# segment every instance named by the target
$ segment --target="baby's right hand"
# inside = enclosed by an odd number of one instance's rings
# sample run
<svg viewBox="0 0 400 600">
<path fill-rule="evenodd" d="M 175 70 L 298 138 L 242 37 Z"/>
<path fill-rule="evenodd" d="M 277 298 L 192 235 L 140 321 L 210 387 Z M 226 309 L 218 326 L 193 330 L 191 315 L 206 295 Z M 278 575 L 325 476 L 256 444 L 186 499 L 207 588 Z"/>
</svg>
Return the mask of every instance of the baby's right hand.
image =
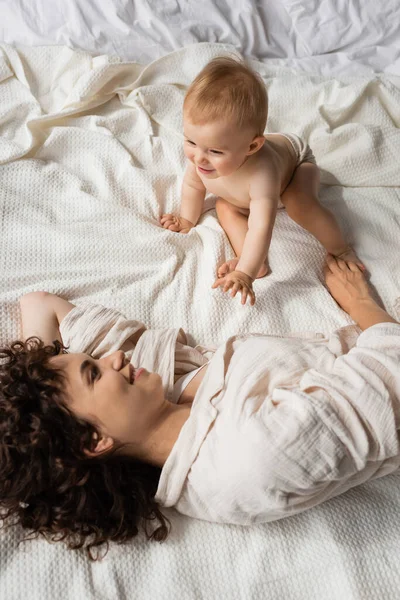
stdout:
<svg viewBox="0 0 400 600">
<path fill-rule="evenodd" d="M 163 214 L 160 219 L 160 223 L 162 226 L 164 228 L 174 232 L 179 232 L 185 234 L 189 232 L 195 226 L 193 223 L 182 217 L 178 217 L 172 214 Z"/>
</svg>

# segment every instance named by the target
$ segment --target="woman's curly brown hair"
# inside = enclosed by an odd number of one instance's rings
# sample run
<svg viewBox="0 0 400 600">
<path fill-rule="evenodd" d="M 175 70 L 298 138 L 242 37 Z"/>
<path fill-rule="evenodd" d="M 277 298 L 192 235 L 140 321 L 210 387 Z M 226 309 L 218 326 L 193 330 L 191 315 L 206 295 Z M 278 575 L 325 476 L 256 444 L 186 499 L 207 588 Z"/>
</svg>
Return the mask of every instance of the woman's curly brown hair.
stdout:
<svg viewBox="0 0 400 600">
<path fill-rule="evenodd" d="M 18 523 L 32 532 L 28 539 L 42 535 L 52 541 L 65 541 L 70 549 L 86 548 L 91 559 L 98 557 L 100 547 L 109 547 L 109 541 L 124 542 L 136 536 L 141 528 L 148 539 L 162 541 L 167 538 L 169 521 L 160 511 L 154 499 L 161 469 L 128 457 L 109 453 L 90 459 L 84 451 L 93 449 L 93 434 L 98 432 L 93 425 L 76 417 L 68 410 L 63 391 L 64 381 L 63 372 L 50 366 L 50 358 L 66 351 L 61 343 L 56 341 L 51 345 L 45 345 L 39 338 L 30 338 L 24 342 L 18 341 L 0 349 L 0 501 L 1 517 L 5 523 Z"/>
</svg>

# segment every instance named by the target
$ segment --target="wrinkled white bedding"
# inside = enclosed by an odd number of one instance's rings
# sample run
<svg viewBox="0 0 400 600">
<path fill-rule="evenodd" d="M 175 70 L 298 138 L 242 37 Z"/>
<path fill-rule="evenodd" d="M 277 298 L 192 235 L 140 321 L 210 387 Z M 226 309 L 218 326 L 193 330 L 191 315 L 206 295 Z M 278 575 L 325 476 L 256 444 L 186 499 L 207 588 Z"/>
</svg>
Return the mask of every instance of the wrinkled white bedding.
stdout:
<svg viewBox="0 0 400 600">
<path fill-rule="evenodd" d="M 1 150 L 7 163 L 0 167 L 0 209 L 2 233 L 0 240 L 0 338 L 5 339 L 19 332 L 18 295 L 33 289 L 48 289 L 71 298 L 93 300 L 121 308 L 133 317 L 169 325 L 199 323 L 196 335 L 212 340 L 231 329 L 277 331 L 281 329 L 332 329 L 346 321 L 319 283 L 322 253 L 312 240 L 280 214 L 273 243 L 276 272 L 258 295 L 269 299 L 255 306 L 252 317 L 235 304 L 213 297 L 208 285 L 215 261 L 230 249 L 210 212 L 206 214 L 196 236 L 183 247 L 171 240 L 167 260 L 162 249 L 162 265 L 148 265 L 147 236 L 153 229 L 156 210 L 177 206 L 183 165 L 177 121 L 171 129 L 152 120 L 154 103 L 141 107 L 141 97 L 161 99 L 164 87 L 146 88 L 132 95 L 139 108 L 121 105 L 118 99 L 75 119 L 58 119 L 40 141 L 37 151 L 11 163 L 6 158 L 24 153 L 38 131 L 34 122 L 26 129 L 27 118 L 38 117 L 43 131 L 43 112 L 56 111 L 66 103 L 69 92 L 93 66 L 90 57 L 68 51 L 25 51 L 2 67 L 0 89 Z M 348 173 L 347 184 L 324 188 L 321 197 L 336 213 L 372 271 L 372 279 L 390 311 L 399 289 L 399 182 L 392 166 L 398 163 L 398 132 L 399 106 L 398 89 L 377 77 L 362 89 L 333 82 L 333 75 L 372 76 L 380 72 L 400 75 L 400 6 L 397 0 L 346 0 L 261 2 L 254 0 L 167 0 L 67 0 L 0 0 L 0 41 L 12 44 L 56 44 L 146 63 L 193 42 L 223 42 L 266 63 L 279 79 L 270 81 L 271 93 L 279 92 L 290 68 L 296 82 L 293 95 L 304 80 L 314 106 L 323 138 L 338 141 L 343 132 L 355 164 L 336 153 L 338 174 Z M 0 596 L 16 600 L 29 596 L 32 600 L 89 599 L 245 598 L 339 600 L 397 598 L 400 582 L 398 565 L 400 477 L 398 473 L 358 488 L 307 513 L 262 527 L 248 528 L 212 525 L 171 515 L 173 527 L 169 542 L 161 546 L 136 539 L 129 547 L 115 548 L 102 564 L 89 564 L 85 557 L 38 540 L 19 546 L 20 529 L 0 533 Z M 302 111 L 296 113 L 296 102 L 283 104 L 277 94 L 273 110 L 278 112 L 277 127 L 290 116 L 295 130 L 302 122 Z M 328 76 L 331 83 L 296 79 L 297 72 Z M 336 110 L 336 92 L 343 101 L 349 91 L 347 110 Z M 222 318 L 209 321 L 209 313 L 216 306 Z M 366 143 L 360 156 L 356 156 L 361 136 Z M 165 300 L 174 295 L 173 312 Z M 373 156 L 376 163 L 359 168 Z M 218 239 L 217 253 L 208 247 Z M 8 79 L 14 69 L 20 80 Z M 397 142 L 385 143 L 392 132 Z M 305 132 L 311 139 L 314 123 Z M 104 148 L 99 158 L 99 137 Z M 332 166 L 332 146 L 327 155 Z M 318 160 L 324 162 L 324 146 Z M 388 147 L 392 154 L 380 157 Z M 377 152 L 368 152 L 373 142 Z M 158 300 L 150 304 L 158 289 Z"/>
<path fill-rule="evenodd" d="M 182 325 L 198 341 L 219 341 L 238 331 L 286 332 L 304 330 L 330 331 L 349 322 L 321 284 L 322 249 L 308 234 L 289 221 L 285 212 L 280 210 L 271 248 L 272 276 L 256 283 L 257 305 L 247 308 L 211 288 L 217 262 L 230 254 L 230 247 L 211 210 L 205 214 L 197 228 L 186 237 L 164 231 L 156 223 L 161 211 L 177 209 L 184 162 L 181 145 L 180 110 L 185 86 L 206 61 L 227 48 L 208 44 L 189 47 L 144 67 L 60 48 L 2 49 L 1 78 L 0 155 L 1 159 L 0 328 L 3 340 L 18 333 L 17 297 L 30 290 L 47 289 L 74 300 L 87 299 L 113 306 L 153 327 Z M 39 541 L 16 548 L 20 531 L 1 533 L 1 588 L 6 597 L 19 598 L 28 587 L 32 598 L 72 598 L 148 598 L 197 597 L 218 598 L 327 598 L 394 597 L 398 589 L 396 548 L 400 535 L 397 513 L 400 477 L 396 474 L 356 489 L 306 514 L 270 525 L 246 529 L 206 524 L 174 517 L 171 541 L 161 546 L 137 540 L 125 548 L 114 548 L 108 559 L 99 565 L 88 564 L 85 558 Z M 397 158 L 400 152 L 398 79 L 383 77 L 335 80 L 303 75 L 294 76 L 292 71 L 255 63 L 265 79 L 270 95 L 269 131 L 293 131 L 308 139 L 323 171 L 322 199 L 335 213 L 371 272 L 371 279 L 389 310 L 400 293 L 399 175 Z"/>
<path fill-rule="evenodd" d="M 256 307 L 241 306 L 239 297 L 233 300 L 220 290 L 211 290 L 217 264 L 233 254 L 213 212 L 206 212 L 197 228 L 185 236 L 163 230 L 157 223 L 160 213 L 178 210 L 184 162 L 182 149 L 181 108 L 185 87 L 209 58 L 231 48 L 207 44 L 178 51 L 144 68 L 104 57 L 95 58 L 64 48 L 4 49 L 1 90 L 3 95 L 0 149 L 2 168 L 2 300 L 14 317 L 7 314 L 1 330 L 8 340 L 17 334 L 16 299 L 25 292 L 40 288 L 74 298 L 88 298 L 112 305 L 153 327 L 182 326 L 200 343 L 211 341 L 218 344 L 234 333 L 254 331 L 281 333 L 303 330 L 329 331 L 350 322 L 320 282 L 324 250 L 311 236 L 289 220 L 284 210 L 279 212 L 270 251 L 272 275 L 255 283 Z M 333 209 L 363 260 L 371 270 L 371 277 L 388 309 L 399 295 L 400 267 L 394 249 L 399 249 L 397 200 L 400 175 L 395 158 L 400 151 L 397 109 L 399 94 L 395 78 L 325 80 L 304 74 L 294 78 L 290 72 L 257 64 L 268 86 L 270 102 L 269 131 L 292 131 L 309 141 L 322 172 L 322 200 Z M 384 261 L 379 269 L 372 267 L 378 260 Z M 396 219 L 386 218 L 389 207 Z M 210 196 L 207 207 L 214 206 Z"/>
<path fill-rule="evenodd" d="M 305 71 L 328 75 L 337 74 L 366 74 L 376 72 L 385 72 L 400 75 L 400 5 L 398 0 L 326 0 L 322 2 L 314 0 L 283 0 L 276 2 L 257 0 L 120 0 L 51 0 L 0 0 L 0 42 L 33 45 L 57 44 L 85 50 L 98 54 L 112 54 L 130 60 L 147 63 L 181 47 L 200 42 L 215 42 L 231 44 L 244 55 Z"/>
</svg>

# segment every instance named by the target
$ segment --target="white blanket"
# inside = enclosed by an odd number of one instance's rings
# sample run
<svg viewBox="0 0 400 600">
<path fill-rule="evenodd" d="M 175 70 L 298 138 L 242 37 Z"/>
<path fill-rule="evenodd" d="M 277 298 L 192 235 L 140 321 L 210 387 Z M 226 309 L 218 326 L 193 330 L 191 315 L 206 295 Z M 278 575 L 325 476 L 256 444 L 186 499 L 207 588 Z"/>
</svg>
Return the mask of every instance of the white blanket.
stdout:
<svg viewBox="0 0 400 600">
<path fill-rule="evenodd" d="M 220 290 L 211 290 L 218 263 L 234 254 L 213 212 L 206 212 L 197 228 L 186 236 L 165 231 L 157 224 L 161 212 L 178 210 L 184 161 L 181 130 L 181 107 L 185 86 L 208 60 L 226 48 L 207 44 L 181 50 L 144 67 L 57 48 L 44 48 L 18 52 L 6 46 L 0 66 L 1 82 L 0 160 L 2 168 L 1 300 L 8 305 L 0 329 L 7 339 L 17 334 L 16 299 L 26 291 L 43 289 L 75 299 L 84 297 L 112 305 L 153 327 L 182 326 L 200 342 L 222 343 L 231 334 L 246 332 L 281 333 L 304 330 L 330 331 L 349 322 L 320 282 L 324 249 L 280 210 L 273 236 L 270 255 L 272 275 L 255 283 L 256 307 L 242 306 L 238 296 L 234 301 Z M 372 274 L 372 279 L 389 310 L 399 291 L 400 266 L 395 252 L 399 247 L 397 199 L 400 176 L 397 158 L 400 154 L 399 107 L 400 94 L 393 79 L 351 80 L 340 82 L 274 70 L 258 64 L 269 89 L 270 105 L 268 131 L 292 131 L 309 141 L 322 171 L 322 183 L 331 185 L 321 190 L 321 198 L 334 212 Z"/>
<path fill-rule="evenodd" d="M 87 299 L 114 307 L 152 327 L 183 326 L 198 343 L 221 342 L 231 334 L 243 332 L 283 333 L 306 330 L 328 332 L 350 322 L 322 285 L 323 250 L 313 238 L 289 220 L 284 210 L 279 213 L 271 247 L 272 276 L 255 283 L 256 307 L 244 307 L 218 290 L 211 290 L 217 263 L 233 254 L 213 211 L 206 212 L 195 230 L 186 236 L 164 231 L 156 223 L 161 212 L 177 210 L 184 163 L 181 132 L 181 108 L 185 87 L 208 60 L 230 48 L 206 43 L 178 51 L 144 67 L 61 48 L 12 49 L 4 46 L 0 63 L 0 225 L 0 332 L 3 341 L 19 335 L 18 296 L 29 291 L 43 289 L 77 300 Z M 126 598 L 135 594 L 144 598 L 191 597 L 201 588 L 203 597 L 352 598 L 368 590 L 378 596 L 393 597 L 397 591 L 390 569 L 398 569 L 390 550 L 400 539 L 396 506 L 400 502 L 398 475 L 357 489 L 307 514 L 251 530 L 173 519 L 174 531 L 171 543 L 160 546 L 136 542 L 127 549 L 115 549 L 102 565 L 88 566 L 84 559 L 37 541 L 17 551 L 18 530 L 2 536 L 0 585 L 8 597 L 18 598 L 29 583 L 31 598 L 58 597 L 61 588 L 65 598 L 84 598 Z M 399 81 L 393 76 L 336 81 L 256 64 L 266 81 L 270 98 L 269 131 L 297 132 L 310 143 L 322 171 L 321 200 L 332 209 L 370 271 L 372 280 L 389 312 L 400 293 L 400 197 Z M 376 565 L 376 543 L 381 554 L 382 578 L 376 572 L 354 568 L 357 561 L 373 555 Z M 34 576 L 45 563 L 49 575 L 44 584 Z M 308 576 L 321 568 L 323 579 Z"/>
</svg>

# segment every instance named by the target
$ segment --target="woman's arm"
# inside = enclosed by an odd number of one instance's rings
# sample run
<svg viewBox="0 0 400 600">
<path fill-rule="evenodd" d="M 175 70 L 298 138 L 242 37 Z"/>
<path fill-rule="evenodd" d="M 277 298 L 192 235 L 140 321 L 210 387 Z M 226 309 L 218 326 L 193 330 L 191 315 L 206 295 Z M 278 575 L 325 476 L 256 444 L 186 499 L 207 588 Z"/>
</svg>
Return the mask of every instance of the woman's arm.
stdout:
<svg viewBox="0 0 400 600">
<path fill-rule="evenodd" d="M 364 276 L 362 272 L 356 264 L 351 262 L 347 263 L 340 259 L 328 255 L 327 262 L 324 271 L 326 284 L 331 294 L 340 306 L 359 326 L 363 330 L 380 323 L 398 323 L 386 311 L 379 306 L 373 298 Z"/>
<path fill-rule="evenodd" d="M 352 318 L 359 326 L 363 330 L 364 330 L 376 324 L 383 323 L 399 323 L 393 318 L 372 299 L 369 301 L 365 301 L 355 305 L 351 313 L 349 313 Z"/>
<path fill-rule="evenodd" d="M 62 341 L 60 336 L 59 325 L 62 320 L 66 315 L 75 305 L 53 294 L 45 292 L 32 292 L 25 295 L 20 299 L 20 303 L 22 326 L 22 335 L 24 340 L 31 336 L 36 336 L 42 339 L 45 344 L 50 344 L 55 340 Z"/>
</svg>

